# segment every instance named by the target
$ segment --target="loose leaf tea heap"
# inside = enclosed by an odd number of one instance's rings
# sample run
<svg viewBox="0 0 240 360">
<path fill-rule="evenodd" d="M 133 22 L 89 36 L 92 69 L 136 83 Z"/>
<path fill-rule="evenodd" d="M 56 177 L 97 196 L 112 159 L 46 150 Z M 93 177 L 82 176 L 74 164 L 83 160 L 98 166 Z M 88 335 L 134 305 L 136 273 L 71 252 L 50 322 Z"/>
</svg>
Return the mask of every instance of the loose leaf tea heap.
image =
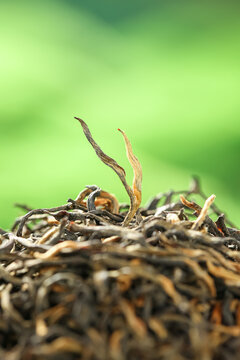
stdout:
<svg viewBox="0 0 240 360">
<path fill-rule="evenodd" d="M 10 232 L 0 230 L 0 360 L 41 360 L 45 359 L 72 360 L 78 359 L 121 360 L 128 359 L 221 360 L 238 359 L 240 346 L 240 233 L 213 203 L 215 196 L 206 197 L 200 187 L 198 180 L 194 178 L 190 190 L 158 194 L 145 207 L 139 207 L 141 202 L 141 166 L 134 154 L 127 136 L 122 130 L 127 150 L 127 155 L 134 170 L 134 179 L 132 189 L 126 182 L 124 169 L 102 151 L 93 139 L 88 127 L 83 120 L 78 119 L 87 138 L 102 161 L 116 172 L 130 197 L 130 205 L 119 204 L 115 196 L 94 185 L 88 186 L 80 192 L 75 200 L 69 199 L 67 203 L 59 207 L 44 209 L 32 209 L 18 204 L 27 213 L 16 220 Z M 207 213 L 218 219 L 213 220 Z"/>
</svg>

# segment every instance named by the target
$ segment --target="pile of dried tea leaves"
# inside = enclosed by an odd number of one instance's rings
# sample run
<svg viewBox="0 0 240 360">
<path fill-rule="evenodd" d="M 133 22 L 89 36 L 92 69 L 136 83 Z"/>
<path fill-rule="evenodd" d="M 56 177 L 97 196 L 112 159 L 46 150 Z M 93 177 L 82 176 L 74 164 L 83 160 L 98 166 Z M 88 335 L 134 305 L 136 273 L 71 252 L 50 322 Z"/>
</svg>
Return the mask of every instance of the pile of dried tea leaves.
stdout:
<svg viewBox="0 0 240 360">
<path fill-rule="evenodd" d="M 106 209 L 89 210 L 90 200 L 84 205 L 71 200 L 66 204 L 57 208 L 32 210 L 16 221 L 11 232 L 1 231 L 0 266 L 0 358 L 8 360 L 27 359 L 177 359 L 235 359 L 240 348 L 240 232 L 225 223 L 224 217 L 213 204 L 211 210 L 219 216 L 215 223 L 207 214 L 199 228 L 194 229 L 202 209 L 196 203 L 188 201 L 182 196 L 179 202 L 179 193 L 171 192 L 155 197 L 146 207 L 142 208 L 127 227 L 121 226 L 127 212 L 127 205 L 120 205 L 120 214 L 115 214 Z M 197 181 L 191 191 L 181 192 L 189 199 L 199 193 Z M 100 188 L 92 186 L 84 190 L 88 197 Z"/>
<path fill-rule="evenodd" d="M 133 187 L 128 189 L 131 205 L 119 204 L 116 198 L 95 185 L 86 187 L 75 200 L 69 199 L 66 204 L 55 208 L 33 210 L 20 205 L 27 213 L 18 219 L 9 233 L 0 228 L 0 360 L 64 360 L 87 359 L 98 360 L 150 359 L 182 360 L 186 359 L 207 360 L 229 360 L 238 358 L 240 343 L 240 233 L 213 203 L 214 196 L 207 198 L 202 192 L 198 182 L 195 178 L 190 190 L 159 194 L 144 207 L 139 207 L 139 197 L 141 172 L 129 149 L 129 156 L 137 169 Z M 118 164 L 113 164 L 114 171 L 123 171 L 117 168 Z"/>
</svg>

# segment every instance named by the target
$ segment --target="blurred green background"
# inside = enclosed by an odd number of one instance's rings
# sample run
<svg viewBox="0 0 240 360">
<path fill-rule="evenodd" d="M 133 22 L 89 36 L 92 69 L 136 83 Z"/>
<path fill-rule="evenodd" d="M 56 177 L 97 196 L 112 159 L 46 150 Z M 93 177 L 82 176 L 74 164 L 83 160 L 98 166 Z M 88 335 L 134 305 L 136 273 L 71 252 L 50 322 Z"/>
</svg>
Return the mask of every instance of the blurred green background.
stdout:
<svg viewBox="0 0 240 360">
<path fill-rule="evenodd" d="M 86 184 L 96 184 L 105 190 L 116 194 L 120 201 L 128 201 L 124 188 L 114 172 L 102 164 L 85 138 L 79 123 L 72 116 L 78 116 L 86 120 L 95 139 L 106 153 L 118 161 L 127 171 L 129 182 L 132 182 L 132 170 L 126 158 L 123 140 L 117 128 L 125 130 L 143 167 L 143 204 L 154 194 L 171 189 L 187 189 L 192 174 L 199 175 L 206 194 L 216 193 L 216 201 L 239 227 L 240 223 L 239 159 L 240 149 L 240 103 L 239 99 L 240 79 L 240 42 L 239 1 L 185 1 L 123 0 L 49 1 L 1 0 L 0 5 L 0 76 L 1 88 L 0 111 L 0 226 L 7 229 L 22 211 L 13 207 L 15 202 L 27 204 L 35 208 L 61 205 L 70 197 L 74 199 Z"/>
</svg>

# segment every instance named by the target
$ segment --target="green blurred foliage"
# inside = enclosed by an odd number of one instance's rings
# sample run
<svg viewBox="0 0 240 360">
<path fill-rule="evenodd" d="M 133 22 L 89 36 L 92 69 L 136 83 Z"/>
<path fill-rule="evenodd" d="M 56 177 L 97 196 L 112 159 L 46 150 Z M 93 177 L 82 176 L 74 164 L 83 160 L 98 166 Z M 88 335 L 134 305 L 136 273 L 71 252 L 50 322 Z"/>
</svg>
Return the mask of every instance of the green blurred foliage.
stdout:
<svg viewBox="0 0 240 360">
<path fill-rule="evenodd" d="M 13 0 L 0 2 L 0 72 L 1 86 L 0 117 L 0 227 L 8 228 L 21 211 L 13 206 L 14 202 L 25 203 L 35 208 L 55 206 L 65 203 L 69 197 L 75 198 L 86 184 L 96 184 L 105 190 L 116 194 L 120 201 L 129 201 L 116 174 L 99 160 L 86 140 L 78 123 L 72 116 L 82 117 L 88 124 L 95 139 L 106 153 L 116 159 L 127 171 L 129 182 L 132 182 L 132 171 L 126 158 L 123 140 L 117 130 L 118 126 L 125 130 L 143 167 L 143 204 L 152 195 L 165 190 L 187 188 L 192 174 L 200 175 L 205 192 L 217 194 L 216 203 L 230 215 L 231 219 L 240 226 L 239 158 L 240 150 L 240 105 L 239 101 L 240 73 L 240 39 L 239 6 L 237 1 L 136 1 L 45 1 L 38 2 Z"/>
</svg>

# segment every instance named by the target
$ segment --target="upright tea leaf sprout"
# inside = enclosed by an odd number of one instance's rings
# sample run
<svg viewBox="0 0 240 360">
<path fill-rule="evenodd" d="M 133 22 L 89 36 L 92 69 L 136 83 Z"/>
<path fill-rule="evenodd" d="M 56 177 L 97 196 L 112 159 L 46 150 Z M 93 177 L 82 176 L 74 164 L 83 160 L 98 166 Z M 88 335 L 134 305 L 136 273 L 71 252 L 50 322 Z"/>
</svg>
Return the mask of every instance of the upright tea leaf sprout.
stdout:
<svg viewBox="0 0 240 360">
<path fill-rule="evenodd" d="M 95 142 L 87 125 L 81 118 L 75 117 L 80 123 L 83 129 L 85 135 L 87 139 L 91 144 L 100 160 L 115 171 L 119 177 L 127 192 L 130 199 L 130 208 L 125 219 L 123 223 L 124 226 L 127 226 L 131 221 L 135 215 L 141 203 L 141 195 L 142 173 L 142 169 L 139 161 L 133 153 L 131 144 L 124 131 L 118 129 L 123 135 L 126 147 L 127 156 L 132 167 L 134 172 L 133 185 L 131 189 L 126 180 L 126 175 L 125 171 L 115 160 L 104 153 L 96 142 Z"/>
</svg>

